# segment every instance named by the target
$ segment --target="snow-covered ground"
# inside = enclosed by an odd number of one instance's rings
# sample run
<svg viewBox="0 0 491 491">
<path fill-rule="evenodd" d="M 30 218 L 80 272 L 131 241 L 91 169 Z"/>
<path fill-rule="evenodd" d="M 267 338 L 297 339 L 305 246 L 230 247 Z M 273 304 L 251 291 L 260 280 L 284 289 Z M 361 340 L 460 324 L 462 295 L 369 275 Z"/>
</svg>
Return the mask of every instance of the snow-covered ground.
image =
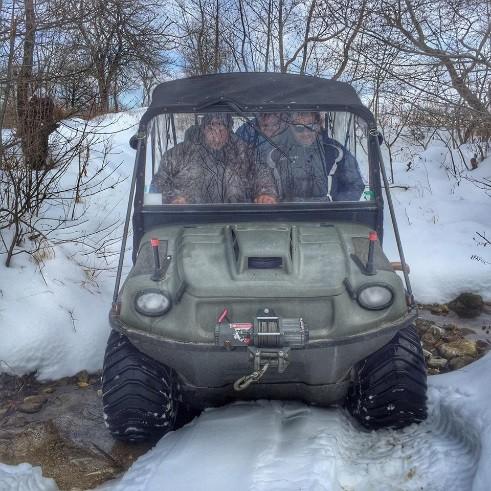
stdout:
<svg viewBox="0 0 491 491">
<path fill-rule="evenodd" d="M 0 265 L 0 328 L 2 332 L 0 347 L 0 370 L 19 375 L 37 370 L 39 379 L 54 379 L 74 374 L 81 370 L 95 371 L 100 369 L 109 331 L 107 316 L 111 303 L 122 232 L 122 223 L 125 217 L 135 153 L 128 145 L 129 139 L 136 131 L 141 111 L 113 114 L 93 121 L 89 128 L 77 121 L 67 121 L 60 129 L 68 139 L 78 134 L 77 127 L 93 133 L 96 140 L 91 149 L 91 157 L 84 180 L 101 183 L 98 188 L 106 190 L 93 194 L 97 189 L 91 189 L 76 207 L 76 225 L 51 235 L 56 241 L 67 241 L 45 250 L 41 262 L 26 254 L 14 256 L 11 267 L 5 268 L 3 256 Z M 79 167 L 75 161 L 64 178 L 67 188 L 76 183 Z M 50 210 L 51 215 L 63 215 L 64 211 Z M 127 266 L 132 258 L 126 254 Z M 105 247 L 95 251 L 103 242 Z M 106 162 L 101 161 L 107 152 Z"/>
<path fill-rule="evenodd" d="M 6 465 L 0 463 L 0 491 L 58 491 L 58 487 L 53 479 L 42 477 L 42 469 L 39 467 L 33 467 L 29 464 L 25 463 L 15 466 Z"/>
<path fill-rule="evenodd" d="M 430 419 L 422 425 L 397 432 L 366 433 L 355 427 L 342 411 L 319 409 L 298 404 L 261 402 L 233 405 L 207 412 L 188 426 L 162 439 L 156 448 L 140 459 L 120 482 L 117 489 L 228 489 L 231 485 L 238 489 L 373 490 L 393 489 L 410 490 L 467 489 L 488 490 L 491 486 L 491 474 L 485 463 L 491 461 L 491 386 L 487 379 L 491 366 L 490 355 L 458 372 L 430 378 Z M 86 197 L 76 206 L 79 219 L 74 227 L 57 238 L 79 237 L 78 241 L 55 245 L 39 263 L 26 255 L 15 256 L 10 269 L 0 263 L 0 370 L 20 375 L 36 370 L 39 379 L 52 379 L 72 375 L 83 369 L 94 371 L 101 367 L 109 327 L 106 316 L 111 303 L 118 249 L 134 157 L 127 141 L 135 131 L 139 112 L 108 115 L 93 126 L 101 139 L 92 150 L 87 179 L 101 172 L 115 185 L 95 195 Z M 491 300 L 491 263 L 491 247 L 480 246 L 477 232 L 491 238 L 490 222 L 491 202 L 490 194 L 468 180 L 491 178 L 491 158 L 486 159 L 476 171 L 461 170 L 458 182 L 448 175 L 448 151 L 443 144 L 434 142 L 424 151 L 407 148 L 396 163 L 393 196 L 407 260 L 411 267 L 411 280 L 416 299 L 424 303 L 448 301 L 464 291 L 480 293 L 487 301 Z M 1 465 L 0 470 L 0 490 L 15 489 L 9 482 L 41 482 L 39 472 L 29 466 L 12 468 Z M 387 211 L 384 246 L 391 261 L 398 258 Z M 99 172 L 105 142 L 111 143 L 108 164 Z M 45 483 L 17 489 L 55 489 L 52 482 Z M 104 249 L 94 253 L 93 246 L 104 236 L 108 242 Z M 75 179 L 79 164 L 75 162 L 66 179 Z M 68 122 L 63 131 L 73 131 L 77 123 Z M 406 171 L 408 160 L 413 163 L 411 170 Z"/>
<path fill-rule="evenodd" d="M 475 171 L 457 169 L 458 178 L 451 177 L 452 167 L 448 149 L 440 141 L 434 141 L 427 149 L 421 152 L 414 148 L 406 149 L 401 155 L 406 160 L 396 162 L 394 170 L 395 187 L 391 190 L 406 259 L 411 268 L 411 281 L 416 299 L 422 303 L 443 303 L 451 300 L 464 291 L 481 294 L 487 301 L 491 300 L 491 245 L 484 246 L 478 233 L 491 238 L 491 157 L 482 162 Z M 389 258 L 397 258 L 397 250 L 389 220 L 389 214 L 385 213 L 386 241 L 383 246 Z M 412 161 L 412 169 L 407 171 L 408 161 Z M 483 189 L 482 182 L 487 182 L 488 187 Z"/>
</svg>

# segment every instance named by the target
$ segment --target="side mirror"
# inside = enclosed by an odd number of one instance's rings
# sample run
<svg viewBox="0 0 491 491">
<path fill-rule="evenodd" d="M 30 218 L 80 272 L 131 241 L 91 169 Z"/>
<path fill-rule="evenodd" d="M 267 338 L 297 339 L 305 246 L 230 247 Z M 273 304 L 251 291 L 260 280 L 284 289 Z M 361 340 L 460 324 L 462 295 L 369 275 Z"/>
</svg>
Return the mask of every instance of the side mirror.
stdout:
<svg viewBox="0 0 491 491">
<path fill-rule="evenodd" d="M 132 136 L 129 141 L 129 144 L 132 149 L 137 150 L 138 144 L 138 138 L 137 134 L 136 134 Z"/>
</svg>

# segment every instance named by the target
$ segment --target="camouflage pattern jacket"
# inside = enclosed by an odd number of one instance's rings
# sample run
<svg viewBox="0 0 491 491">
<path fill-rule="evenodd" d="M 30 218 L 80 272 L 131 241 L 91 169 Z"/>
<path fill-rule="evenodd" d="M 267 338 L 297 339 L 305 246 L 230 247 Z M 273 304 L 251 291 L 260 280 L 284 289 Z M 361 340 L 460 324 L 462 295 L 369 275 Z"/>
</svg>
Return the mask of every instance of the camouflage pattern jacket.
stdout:
<svg viewBox="0 0 491 491">
<path fill-rule="evenodd" d="M 265 166 L 256 166 L 253 157 L 253 151 L 251 147 L 232 134 L 228 142 L 219 150 L 210 149 L 202 140 L 201 131 L 191 139 L 188 139 L 166 152 L 163 156 L 159 169 L 153 178 L 151 188 L 155 192 L 162 192 L 164 202 L 168 203 L 179 197 L 184 197 L 187 203 L 234 203 L 253 202 L 256 197 L 262 194 L 276 195 L 276 186 L 270 169 Z"/>
</svg>

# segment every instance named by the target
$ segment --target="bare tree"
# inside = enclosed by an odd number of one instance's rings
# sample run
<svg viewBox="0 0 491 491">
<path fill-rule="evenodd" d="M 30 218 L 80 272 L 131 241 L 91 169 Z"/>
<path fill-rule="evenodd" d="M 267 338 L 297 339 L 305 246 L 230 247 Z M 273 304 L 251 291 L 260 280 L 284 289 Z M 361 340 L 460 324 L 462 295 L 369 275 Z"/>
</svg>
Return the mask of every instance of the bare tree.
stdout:
<svg viewBox="0 0 491 491">
<path fill-rule="evenodd" d="M 336 0 L 330 3 L 317 0 L 302 1 L 294 0 L 192 0 L 178 0 L 179 19 L 177 23 L 178 41 L 186 73 L 191 74 L 215 73 L 222 71 L 274 71 L 306 74 L 329 75 L 340 79 L 349 63 L 350 47 L 360 33 L 367 11 L 367 0 Z"/>
<path fill-rule="evenodd" d="M 0 3 L 2 37 L 7 43 L 6 57 L 0 60 L 1 87 L 1 113 L 2 129 L 9 127 L 2 134 L 0 149 L 0 253 L 6 255 L 5 264 L 9 266 L 14 255 L 23 252 L 33 252 L 34 248 L 23 244 L 26 238 L 30 238 L 38 244 L 46 244 L 50 235 L 58 229 L 66 226 L 70 218 L 68 212 L 70 206 L 59 207 L 63 215 L 53 217 L 52 212 L 55 203 L 67 204 L 102 187 L 104 180 L 101 173 L 91 177 L 84 176 L 86 165 L 81 166 L 79 178 L 72 184 L 66 185 L 65 174 L 82 150 L 95 143 L 93 135 L 82 126 L 67 139 L 66 133 L 58 129 L 58 123 L 63 118 L 80 111 L 80 103 L 74 96 L 69 103 L 60 108 L 62 89 L 72 83 L 75 94 L 80 94 L 85 81 L 76 86 L 76 75 L 88 75 L 82 63 L 66 63 L 64 56 L 73 49 L 71 34 L 80 17 L 70 12 L 63 3 L 56 0 L 39 0 L 35 3 L 31 0 L 13 0 L 6 11 Z M 5 22 L 4 12 L 9 12 L 9 22 Z M 45 215 L 51 209 L 51 217 Z"/>
<path fill-rule="evenodd" d="M 403 80 L 409 91 L 423 92 L 425 101 L 445 107 L 451 106 L 466 116 L 464 124 L 468 127 L 467 134 L 476 133 L 487 142 L 491 137 L 490 81 L 491 59 L 491 8 L 489 2 L 478 0 L 470 2 L 456 2 L 452 0 L 439 0 L 430 4 L 419 0 L 404 0 L 380 3 L 377 13 L 377 24 L 373 23 L 369 30 L 369 37 L 396 49 L 398 53 L 397 61 L 391 66 L 391 76 Z"/>
<path fill-rule="evenodd" d="M 158 70 L 166 61 L 165 51 L 170 47 L 168 30 L 172 23 L 161 10 L 162 5 L 151 0 L 78 0 L 72 5 L 82 13 L 84 21 L 76 26 L 73 32 L 76 40 L 79 33 L 83 41 L 77 44 L 78 50 L 92 68 L 91 73 L 97 83 L 98 91 L 98 105 L 101 112 L 109 111 L 111 94 L 122 91 L 130 85 L 142 64 L 150 69 Z"/>
<path fill-rule="evenodd" d="M 226 39 L 228 31 L 220 0 L 180 0 L 178 4 L 179 19 L 177 23 L 180 41 L 179 45 L 184 64 L 183 68 L 187 75 L 200 75 L 230 71 L 232 67 L 230 53 Z"/>
</svg>

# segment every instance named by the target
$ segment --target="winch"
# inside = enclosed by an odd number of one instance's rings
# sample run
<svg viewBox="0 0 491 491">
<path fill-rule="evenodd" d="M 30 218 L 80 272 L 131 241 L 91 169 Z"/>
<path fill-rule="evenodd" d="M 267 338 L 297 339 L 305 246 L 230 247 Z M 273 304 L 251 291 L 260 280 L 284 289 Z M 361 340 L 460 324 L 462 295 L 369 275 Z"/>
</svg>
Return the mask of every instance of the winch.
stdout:
<svg viewBox="0 0 491 491">
<path fill-rule="evenodd" d="M 231 322 L 228 317 L 228 310 L 224 309 L 218 320 L 215 330 L 215 342 L 217 346 L 221 346 L 227 349 L 233 349 L 237 347 L 247 347 L 255 370 L 259 370 L 267 363 L 271 366 L 276 366 L 281 374 L 289 364 L 289 349 L 303 349 L 308 341 L 308 330 L 302 318 L 283 318 L 276 315 L 272 309 L 264 308 L 259 310 L 252 322 Z"/>
<path fill-rule="evenodd" d="M 259 310 L 255 319 L 251 322 L 231 322 L 228 318 L 228 311 L 226 308 L 219 317 L 215 330 L 215 341 L 217 346 L 221 346 L 228 348 L 243 346 L 255 346 L 259 348 L 278 348 L 282 347 L 299 348 L 303 348 L 308 340 L 308 331 L 302 318 L 282 318 L 276 315 L 273 310 L 267 308 Z"/>
</svg>

